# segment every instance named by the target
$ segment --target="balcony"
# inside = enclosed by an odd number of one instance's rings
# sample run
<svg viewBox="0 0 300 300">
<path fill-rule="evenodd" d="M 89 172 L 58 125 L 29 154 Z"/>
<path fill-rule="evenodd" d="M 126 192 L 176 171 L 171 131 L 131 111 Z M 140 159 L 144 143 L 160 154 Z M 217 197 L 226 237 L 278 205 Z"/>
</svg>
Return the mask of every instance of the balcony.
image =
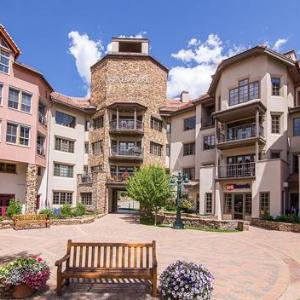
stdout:
<svg viewBox="0 0 300 300">
<path fill-rule="evenodd" d="M 265 143 L 264 134 L 264 128 L 260 125 L 258 125 L 259 131 L 257 135 L 256 123 L 249 123 L 233 127 L 230 127 L 223 131 L 217 132 L 217 147 L 220 149 L 226 149 L 231 147 L 242 146 L 247 146 L 253 144 L 257 141 L 260 143 Z"/>
<path fill-rule="evenodd" d="M 43 124 L 41 125 L 46 125 L 46 116 L 40 112 L 38 112 L 38 117 L 39 123 Z"/>
<path fill-rule="evenodd" d="M 110 132 L 114 133 L 118 134 L 116 133 L 125 134 L 123 133 L 143 134 L 143 122 L 139 120 L 129 119 L 119 119 L 119 121 L 116 120 L 110 121 Z"/>
<path fill-rule="evenodd" d="M 81 185 L 88 185 L 92 184 L 92 175 L 90 174 L 80 174 L 76 175 L 78 176 L 78 184 Z"/>
<path fill-rule="evenodd" d="M 114 171 L 110 173 L 112 174 L 108 180 L 109 183 L 113 184 L 117 183 L 121 184 L 125 184 L 128 178 L 134 174 L 134 172 L 132 171 L 128 171 L 122 172 L 118 171 Z"/>
<path fill-rule="evenodd" d="M 143 151 L 142 147 L 138 146 L 136 146 L 125 148 L 114 145 L 116 146 L 112 146 L 110 150 L 110 159 L 121 160 L 142 160 L 143 158 Z"/>
<path fill-rule="evenodd" d="M 41 156 L 45 156 L 45 149 L 43 145 L 39 144 L 37 144 L 37 154 Z"/>
<path fill-rule="evenodd" d="M 218 168 L 218 178 L 223 179 L 229 179 L 250 178 L 254 178 L 255 176 L 255 162 L 250 162 L 248 163 L 232 164 L 220 166 Z"/>
</svg>

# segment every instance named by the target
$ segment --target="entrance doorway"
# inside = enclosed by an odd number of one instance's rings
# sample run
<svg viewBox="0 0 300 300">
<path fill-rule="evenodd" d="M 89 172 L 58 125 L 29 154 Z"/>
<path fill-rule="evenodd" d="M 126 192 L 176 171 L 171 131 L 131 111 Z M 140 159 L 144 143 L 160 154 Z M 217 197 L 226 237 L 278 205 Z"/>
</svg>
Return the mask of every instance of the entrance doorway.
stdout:
<svg viewBox="0 0 300 300">
<path fill-rule="evenodd" d="M 234 194 L 234 198 L 233 213 L 233 218 L 236 219 L 243 219 L 243 194 Z"/>
<path fill-rule="evenodd" d="M 9 206 L 9 202 L 11 199 L 15 199 L 15 195 L 13 194 L 0 194 L 0 216 L 5 216 L 6 214 L 7 207 Z"/>
<path fill-rule="evenodd" d="M 139 209 L 139 202 L 132 199 L 126 196 L 125 190 L 116 188 L 112 188 L 111 195 L 111 212 L 114 213 L 134 213 L 138 211 Z"/>
</svg>

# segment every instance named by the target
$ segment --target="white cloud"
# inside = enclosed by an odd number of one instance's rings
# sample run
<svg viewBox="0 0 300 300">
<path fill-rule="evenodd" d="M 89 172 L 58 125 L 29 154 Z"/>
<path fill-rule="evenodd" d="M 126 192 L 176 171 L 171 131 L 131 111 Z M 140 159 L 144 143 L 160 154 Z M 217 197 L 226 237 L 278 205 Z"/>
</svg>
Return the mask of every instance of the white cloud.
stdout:
<svg viewBox="0 0 300 300">
<path fill-rule="evenodd" d="M 168 97 L 173 98 L 178 96 L 181 92 L 183 90 L 189 91 L 190 96 L 194 98 L 202 94 L 206 93 L 211 81 L 211 76 L 214 74 L 218 64 L 223 60 L 244 50 L 246 48 L 233 45 L 231 48 L 225 49 L 224 44 L 217 34 L 210 34 L 205 42 L 192 38 L 188 43 L 187 48 L 179 50 L 178 52 L 171 55 L 171 56 L 179 61 L 184 65 L 180 66 L 176 66 L 171 69 L 169 73 L 168 92 Z"/>
<path fill-rule="evenodd" d="M 75 58 L 76 67 L 78 72 L 83 81 L 89 95 L 90 82 L 91 78 L 90 67 L 100 59 L 103 55 L 103 46 L 101 40 L 95 41 L 89 38 L 88 34 L 81 34 L 77 31 L 73 31 L 68 34 L 68 38 L 71 40 L 69 50 L 70 54 Z"/>
<path fill-rule="evenodd" d="M 276 51 L 280 51 L 283 45 L 287 43 L 288 39 L 284 38 L 279 38 L 274 44 L 272 48 L 272 49 Z"/>
</svg>

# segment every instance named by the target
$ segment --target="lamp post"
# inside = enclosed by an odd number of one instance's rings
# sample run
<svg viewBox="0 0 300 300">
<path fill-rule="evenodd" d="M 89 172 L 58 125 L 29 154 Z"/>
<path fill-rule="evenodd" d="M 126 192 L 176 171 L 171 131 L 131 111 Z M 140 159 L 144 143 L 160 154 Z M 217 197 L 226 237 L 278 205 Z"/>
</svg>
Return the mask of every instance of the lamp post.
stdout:
<svg viewBox="0 0 300 300">
<path fill-rule="evenodd" d="M 186 176 L 182 176 L 182 172 L 178 172 L 178 175 L 173 176 L 173 183 L 175 180 L 175 184 L 177 184 L 176 203 L 176 218 L 175 222 L 173 226 L 174 229 L 184 229 L 184 225 L 181 218 L 181 210 L 180 205 L 183 193 L 182 190 L 183 186 L 183 183 L 187 183 L 188 182 L 188 178 Z"/>
</svg>

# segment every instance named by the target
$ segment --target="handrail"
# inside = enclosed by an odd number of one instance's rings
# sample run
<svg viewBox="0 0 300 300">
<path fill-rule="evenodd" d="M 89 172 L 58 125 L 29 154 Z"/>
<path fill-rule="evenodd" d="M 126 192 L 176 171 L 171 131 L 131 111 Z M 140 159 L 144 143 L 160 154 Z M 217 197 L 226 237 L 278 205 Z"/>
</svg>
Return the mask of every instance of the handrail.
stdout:
<svg viewBox="0 0 300 300">
<path fill-rule="evenodd" d="M 90 174 L 78 174 L 79 184 L 85 184 L 92 183 L 92 175 Z"/>
<path fill-rule="evenodd" d="M 112 146 L 110 150 L 111 155 L 129 156 L 137 156 L 139 157 L 143 155 L 143 148 L 138 146 L 130 147 L 129 147 L 125 149 L 121 148 L 117 146 Z"/>
<path fill-rule="evenodd" d="M 114 130 L 143 130 L 143 122 L 139 120 L 129 119 L 120 119 L 119 122 L 116 120 L 110 121 L 110 128 Z"/>
<path fill-rule="evenodd" d="M 230 164 L 224 165 L 220 165 L 218 168 L 218 177 L 221 178 L 235 178 L 250 177 L 254 177 L 255 175 L 255 162 L 248 162 L 250 163 Z"/>
</svg>

